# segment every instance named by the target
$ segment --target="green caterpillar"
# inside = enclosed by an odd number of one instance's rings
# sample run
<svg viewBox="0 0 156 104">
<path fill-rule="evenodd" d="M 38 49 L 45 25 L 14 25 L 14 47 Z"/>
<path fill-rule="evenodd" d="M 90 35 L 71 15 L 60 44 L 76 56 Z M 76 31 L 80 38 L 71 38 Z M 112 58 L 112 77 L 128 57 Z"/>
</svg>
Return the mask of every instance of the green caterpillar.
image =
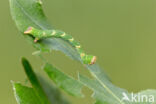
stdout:
<svg viewBox="0 0 156 104">
<path fill-rule="evenodd" d="M 29 27 L 24 33 L 25 34 L 29 34 L 33 36 L 34 37 L 35 37 L 34 43 L 35 42 L 36 42 L 41 39 L 44 38 L 48 38 L 52 37 L 56 38 L 60 38 L 64 40 L 69 42 L 72 46 L 76 48 L 76 49 L 79 53 L 82 60 L 84 64 L 88 64 L 91 65 L 95 63 L 96 61 L 96 56 L 88 55 L 84 53 L 81 47 L 79 42 L 75 41 L 73 37 L 69 35 L 62 31 L 58 30 L 43 30 L 45 31 L 37 29 L 33 27 Z"/>
</svg>

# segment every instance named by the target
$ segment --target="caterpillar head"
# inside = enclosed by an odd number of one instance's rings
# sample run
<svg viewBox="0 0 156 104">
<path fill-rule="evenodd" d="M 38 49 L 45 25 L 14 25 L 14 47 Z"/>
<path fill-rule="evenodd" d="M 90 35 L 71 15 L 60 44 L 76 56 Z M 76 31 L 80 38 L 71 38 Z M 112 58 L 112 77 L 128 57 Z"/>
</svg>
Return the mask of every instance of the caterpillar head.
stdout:
<svg viewBox="0 0 156 104">
<path fill-rule="evenodd" d="M 33 27 L 28 27 L 26 31 L 24 31 L 24 34 L 31 34 L 31 33 L 33 29 Z"/>
<path fill-rule="evenodd" d="M 42 32 L 42 31 L 37 29 L 33 27 L 28 27 L 26 31 L 24 31 L 24 34 L 28 34 L 31 35 L 35 38 L 34 42 L 36 42 L 41 38 Z"/>
</svg>

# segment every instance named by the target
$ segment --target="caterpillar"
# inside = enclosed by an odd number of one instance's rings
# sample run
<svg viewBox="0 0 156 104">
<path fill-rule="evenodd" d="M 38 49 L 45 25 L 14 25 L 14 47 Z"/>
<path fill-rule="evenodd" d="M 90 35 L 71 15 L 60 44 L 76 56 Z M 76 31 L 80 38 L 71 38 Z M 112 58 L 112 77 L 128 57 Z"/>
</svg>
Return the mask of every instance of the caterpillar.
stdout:
<svg viewBox="0 0 156 104">
<path fill-rule="evenodd" d="M 41 39 L 46 38 L 54 37 L 55 38 L 60 38 L 68 42 L 77 50 L 80 55 L 80 57 L 83 63 L 86 64 L 91 65 L 95 63 L 96 61 L 96 56 L 90 55 L 85 54 L 82 48 L 81 47 L 80 43 L 74 40 L 74 38 L 70 35 L 69 35 L 62 31 L 58 30 L 40 30 L 33 27 L 28 27 L 28 28 L 24 33 L 24 34 L 28 34 L 33 36 L 35 38 L 34 41 L 35 42 L 36 42 Z"/>
</svg>

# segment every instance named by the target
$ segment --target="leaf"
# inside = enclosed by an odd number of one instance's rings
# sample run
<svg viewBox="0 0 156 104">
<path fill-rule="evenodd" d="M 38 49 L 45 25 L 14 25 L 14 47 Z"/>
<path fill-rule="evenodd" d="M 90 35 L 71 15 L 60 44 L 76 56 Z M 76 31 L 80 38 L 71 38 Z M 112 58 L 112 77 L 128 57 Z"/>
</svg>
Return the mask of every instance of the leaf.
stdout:
<svg viewBox="0 0 156 104">
<path fill-rule="evenodd" d="M 29 26 L 32 26 L 36 28 L 44 30 L 47 29 L 52 29 L 52 28 L 49 23 L 48 23 L 46 18 L 44 14 L 40 2 L 39 4 L 39 0 L 10 0 L 10 5 L 11 13 L 14 21 L 15 21 L 17 28 L 18 26 L 19 31 L 23 33 Z M 82 62 L 80 58 L 79 53 L 69 44 L 65 41 L 61 39 L 55 38 L 48 39 L 44 39 L 37 43 L 35 43 L 33 42 L 33 38 L 29 36 L 25 36 L 25 37 L 33 46 L 39 50 L 44 51 L 58 50 L 63 52 L 64 53 L 68 56 L 75 60 Z M 96 70 L 97 67 L 100 71 L 100 69 L 101 68 L 96 65 L 86 67 L 89 69 Z M 104 75 L 105 78 L 108 79 L 110 79 L 106 76 L 108 75 Z"/>
<path fill-rule="evenodd" d="M 97 104 L 104 104 L 102 103 L 107 102 L 109 104 L 125 104 L 122 100 L 121 102 L 122 97 L 123 97 L 121 92 L 125 92 L 127 95 L 127 91 L 123 90 L 119 88 L 118 88 L 111 83 L 105 80 L 105 82 L 102 81 L 97 79 L 92 80 L 80 74 L 79 76 L 79 80 L 85 85 L 94 91 L 93 97 L 99 102 L 102 102 Z"/>
<path fill-rule="evenodd" d="M 80 74 L 79 76 L 79 80 L 86 86 L 95 92 L 93 93 L 92 97 L 96 99 L 96 104 L 151 104 L 148 97 L 148 101 L 143 100 L 145 101 L 139 102 L 138 100 L 134 101 L 132 101 L 132 95 L 133 97 L 132 93 L 130 93 L 126 90 L 118 87 L 114 85 L 108 80 L 106 80 L 103 76 L 104 72 L 103 74 L 102 70 L 90 70 L 90 72 L 94 78 L 95 79 L 91 79 L 84 76 Z M 156 90 L 147 90 L 145 91 L 140 92 L 136 93 L 133 94 L 147 95 L 145 96 L 149 97 L 149 95 L 155 96 L 153 97 L 156 98 Z M 126 98 L 128 98 L 128 100 L 123 99 L 126 95 Z M 156 104 L 156 102 L 151 103 L 154 104 Z"/>
<path fill-rule="evenodd" d="M 43 89 L 46 94 L 48 98 L 51 103 L 52 104 L 70 104 L 64 97 L 63 95 L 62 97 L 62 95 L 59 90 L 59 89 L 55 87 L 51 84 L 50 83 L 49 81 L 48 81 L 40 75 L 37 74 L 37 76 L 40 82 L 42 87 L 43 87 Z"/>
<path fill-rule="evenodd" d="M 24 58 L 22 58 L 22 63 L 27 76 L 28 76 L 28 78 L 32 86 L 33 87 L 30 87 L 24 86 L 19 83 L 12 83 L 13 85 L 13 87 L 16 99 L 19 104 L 69 104 L 69 103 L 61 94 L 59 90 L 47 82 L 42 76 L 38 74 L 36 75 L 33 71 L 28 61 Z"/>
<path fill-rule="evenodd" d="M 36 94 L 36 97 L 37 95 L 40 100 L 42 104 L 50 104 L 48 99 L 44 91 L 43 90 L 43 89 L 40 84 L 40 83 L 37 78 L 30 65 L 28 61 L 24 58 L 22 58 L 22 62 L 24 69 L 25 72 L 34 90 Z"/>
<path fill-rule="evenodd" d="M 42 103 L 41 103 L 39 97 L 37 97 L 33 88 L 28 87 L 24 86 L 19 83 L 14 83 L 13 81 L 12 85 L 13 84 L 14 93 L 17 101 L 18 103 L 19 104 L 44 104 Z"/>
<path fill-rule="evenodd" d="M 150 100 L 151 96 L 151 94 L 154 98 L 154 103 L 152 100 L 152 103 L 150 102 L 143 103 L 143 104 L 156 104 L 155 97 L 156 99 L 156 90 L 154 89 L 147 89 L 149 90 L 145 90 L 138 93 L 141 95 L 145 95 L 148 96 L 148 100 Z M 138 104 L 139 104 L 139 103 L 138 102 Z"/>
<path fill-rule="evenodd" d="M 71 77 L 70 77 L 62 72 L 58 70 L 58 69 L 51 65 L 47 63 L 46 65 L 45 63 L 44 70 L 46 73 L 47 73 L 51 80 L 53 80 L 56 85 L 64 90 L 68 93 L 74 96 L 76 96 L 83 97 L 83 93 L 82 95 L 81 90 L 83 86 L 80 82 L 76 80 Z"/>
<path fill-rule="evenodd" d="M 40 0 L 9 0 L 10 4 L 10 8 L 12 17 L 15 22 L 17 27 L 19 31 L 23 34 L 26 29 L 30 26 L 31 26 L 42 29 L 51 29 L 51 27 L 49 23 L 48 23 L 41 7 L 41 5 L 39 1 Z M 46 44 L 38 43 L 34 44 L 33 39 L 32 37 L 24 35 L 25 37 L 28 41 L 29 42 L 36 48 L 42 51 L 46 51 L 50 50 L 44 45 Z"/>
</svg>

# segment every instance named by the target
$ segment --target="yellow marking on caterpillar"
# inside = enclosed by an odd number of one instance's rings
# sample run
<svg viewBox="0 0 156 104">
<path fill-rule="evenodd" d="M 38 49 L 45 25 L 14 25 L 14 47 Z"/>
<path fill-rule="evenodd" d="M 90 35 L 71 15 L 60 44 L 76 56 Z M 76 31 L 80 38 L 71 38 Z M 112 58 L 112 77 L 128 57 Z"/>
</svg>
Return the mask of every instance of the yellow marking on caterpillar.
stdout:
<svg viewBox="0 0 156 104">
<path fill-rule="evenodd" d="M 43 32 L 43 36 L 47 35 L 45 34 L 47 33 Z"/>
<path fill-rule="evenodd" d="M 63 37 L 66 35 L 65 32 L 60 36 Z"/>
<path fill-rule="evenodd" d="M 56 31 L 54 29 L 51 34 L 51 35 L 55 35 L 56 33 Z"/>
<path fill-rule="evenodd" d="M 80 55 L 81 57 L 85 56 L 85 53 L 81 53 Z"/>
<path fill-rule="evenodd" d="M 38 2 L 41 6 L 43 4 L 41 0 L 38 0 Z"/>
<path fill-rule="evenodd" d="M 76 47 L 76 48 L 80 48 L 82 46 L 79 45 L 77 46 Z"/>
<path fill-rule="evenodd" d="M 69 39 L 69 41 L 71 42 L 75 39 L 73 38 Z"/>
</svg>

